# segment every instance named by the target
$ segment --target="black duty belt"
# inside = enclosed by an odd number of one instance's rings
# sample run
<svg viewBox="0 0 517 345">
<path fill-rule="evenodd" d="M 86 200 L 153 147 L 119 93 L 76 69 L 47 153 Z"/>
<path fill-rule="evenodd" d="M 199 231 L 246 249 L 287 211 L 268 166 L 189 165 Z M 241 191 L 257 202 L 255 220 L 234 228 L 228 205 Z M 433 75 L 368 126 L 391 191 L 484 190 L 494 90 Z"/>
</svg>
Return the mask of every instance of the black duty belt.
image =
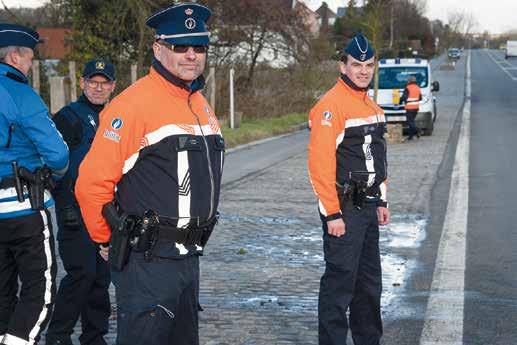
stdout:
<svg viewBox="0 0 517 345">
<path fill-rule="evenodd" d="M 186 245 L 204 245 L 208 239 L 212 231 L 212 227 L 195 228 L 189 229 L 183 229 L 166 225 L 160 224 L 159 225 L 158 239 L 168 241 Z"/>
</svg>

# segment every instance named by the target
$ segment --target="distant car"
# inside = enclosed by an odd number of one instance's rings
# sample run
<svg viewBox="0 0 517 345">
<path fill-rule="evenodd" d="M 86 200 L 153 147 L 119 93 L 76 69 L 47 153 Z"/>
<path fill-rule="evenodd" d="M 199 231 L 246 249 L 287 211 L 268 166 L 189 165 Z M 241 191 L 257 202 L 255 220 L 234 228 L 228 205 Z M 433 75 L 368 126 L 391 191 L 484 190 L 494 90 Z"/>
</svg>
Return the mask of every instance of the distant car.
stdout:
<svg viewBox="0 0 517 345">
<path fill-rule="evenodd" d="M 461 56 L 461 52 L 460 49 L 456 48 L 450 48 L 448 51 L 448 55 L 449 59 L 454 60 L 459 60 Z"/>
</svg>

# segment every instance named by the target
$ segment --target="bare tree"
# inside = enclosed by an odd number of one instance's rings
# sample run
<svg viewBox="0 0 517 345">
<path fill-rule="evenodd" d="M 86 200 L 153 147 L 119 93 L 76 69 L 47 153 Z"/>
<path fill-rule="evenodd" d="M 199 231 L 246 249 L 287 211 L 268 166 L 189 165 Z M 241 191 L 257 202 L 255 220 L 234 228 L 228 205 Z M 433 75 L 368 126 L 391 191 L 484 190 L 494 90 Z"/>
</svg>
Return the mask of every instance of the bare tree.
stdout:
<svg viewBox="0 0 517 345">
<path fill-rule="evenodd" d="M 385 31 L 387 18 L 385 14 L 390 6 L 392 0 L 369 0 L 366 6 L 366 11 L 363 20 L 362 25 L 368 38 L 369 38 L 376 51 L 376 60 L 377 62 L 375 67 L 374 82 L 374 101 L 377 101 L 379 81 L 378 78 L 378 64 L 379 54 L 384 44 L 383 35 Z"/>
<path fill-rule="evenodd" d="M 230 60 L 234 63 L 239 61 L 247 66 L 246 86 L 250 86 L 253 81 L 255 71 L 260 59 L 267 52 L 274 55 L 272 60 L 280 56 L 298 60 L 303 59 L 310 37 L 304 19 L 303 7 L 292 7 L 292 0 L 242 0 L 238 2 L 231 0 L 206 0 L 205 2 L 215 13 L 211 27 L 215 37 L 212 48 L 210 52 L 212 61 L 219 65 Z"/>
</svg>

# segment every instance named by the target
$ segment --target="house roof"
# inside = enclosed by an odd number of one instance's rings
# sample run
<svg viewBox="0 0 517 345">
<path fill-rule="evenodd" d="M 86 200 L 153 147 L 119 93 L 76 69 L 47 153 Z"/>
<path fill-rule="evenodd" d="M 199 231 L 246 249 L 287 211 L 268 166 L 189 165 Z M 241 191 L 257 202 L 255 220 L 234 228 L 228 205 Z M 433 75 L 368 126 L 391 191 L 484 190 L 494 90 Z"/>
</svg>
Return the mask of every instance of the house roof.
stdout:
<svg viewBox="0 0 517 345">
<path fill-rule="evenodd" d="M 323 2 L 323 4 L 315 11 L 323 18 L 335 18 L 337 15 L 330 9 L 326 3 L 327 2 Z"/>
<path fill-rule="evenodd" d="M 69 52 L 69 48 L 66 42 L 67 36 L 71 33 L 71 29 L 63 28 L 37 28 L 36 30 L 39 34 L 41 39 L 44 40 L 42 44 L 38 45 L 38 50 L 39 54 L 42 59 L 63 59 Z"/>
</svg>

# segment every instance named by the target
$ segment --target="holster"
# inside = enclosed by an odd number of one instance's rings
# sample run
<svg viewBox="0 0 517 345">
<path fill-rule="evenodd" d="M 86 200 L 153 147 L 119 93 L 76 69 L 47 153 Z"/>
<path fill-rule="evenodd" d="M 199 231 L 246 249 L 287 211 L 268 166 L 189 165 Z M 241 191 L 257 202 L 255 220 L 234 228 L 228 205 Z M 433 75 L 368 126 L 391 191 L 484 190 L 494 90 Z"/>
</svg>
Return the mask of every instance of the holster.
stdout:
<svg viewBox="0 0 517 345">
<path fill-rule="evenodd" d="M 48 167 L 44 166 L 45 167 L 38 168 L 31 173 L 27 168 L 21 167 L 19 169 L 19 177 L 27 184 L 29 196 L 30 203 L 33 210 L 44 210 L 44 195 L 45 189 L 51 190 L 56 186 L 51 176 L 51 171 Z"/>
<path fill-rule="evenodd" d="M 368 190 L 367 183 L 362 181 L 347 181 L 341 184 L 336 183 L 336 188 L 342 209 L 348 207 L 352 206 L 358 210 L 363 209 Z"/>
<path fill-rule="evenodd" d="M 132 236 L 135 225 L 135 219 L 123 213 L 119 214 L 117 207 L 112 201 L 103 207 L 102 213 L 111 229 L 111 233 L 109 253 L 109 263 L 112 268 L 121 272 L 128 261 L 131 248 L 130 245 L 130 240 Z"/>
</svg>

